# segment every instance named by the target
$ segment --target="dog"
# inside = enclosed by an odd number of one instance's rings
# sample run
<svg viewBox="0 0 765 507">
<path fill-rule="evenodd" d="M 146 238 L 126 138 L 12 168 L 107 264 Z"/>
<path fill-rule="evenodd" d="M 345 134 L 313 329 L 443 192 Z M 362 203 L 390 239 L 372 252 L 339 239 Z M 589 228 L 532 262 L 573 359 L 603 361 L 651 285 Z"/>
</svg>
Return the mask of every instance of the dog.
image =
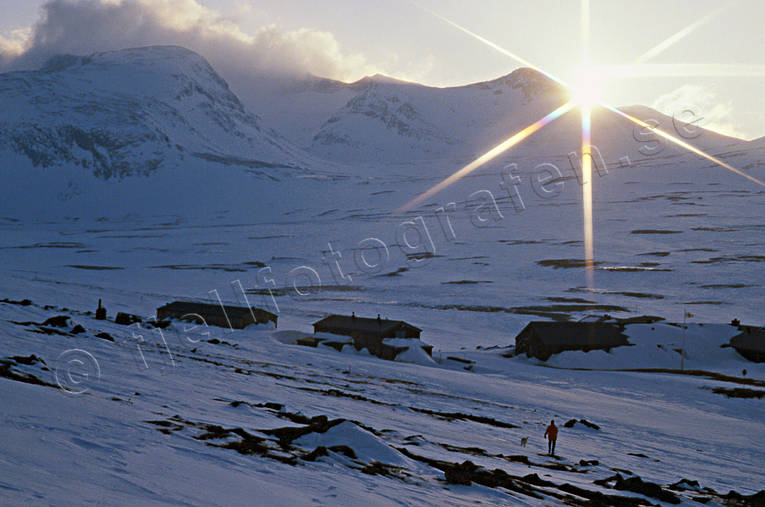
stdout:
<svg viewBox="0 0 765 507">
<path fill-rule="evenodd" d="M 522 437 L 521 440 L 521 447 L 526 447 L 526 445 L 528 441 L 528 437 Z"/>
</svg>

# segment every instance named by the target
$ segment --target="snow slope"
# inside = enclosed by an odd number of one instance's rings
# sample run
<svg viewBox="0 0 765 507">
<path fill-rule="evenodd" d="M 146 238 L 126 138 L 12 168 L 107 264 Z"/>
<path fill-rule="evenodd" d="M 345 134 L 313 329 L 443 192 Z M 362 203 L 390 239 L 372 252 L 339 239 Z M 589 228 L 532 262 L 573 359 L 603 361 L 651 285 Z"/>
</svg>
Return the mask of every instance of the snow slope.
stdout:
<svg viewBox="0 0 765 507">
<path fill-rule="evenodd" d="M 530 505 L 586 505 L 598 494 L 607 505 L 631 496 L 641 505 L 656 504 L 656 491 L 647 496 L 614 487 L 614 474 L 657 484 L 661 491 L 691 506 L 693 497 L 723 503 L 730 489 L 749 496 L 763 487 L 762 456 L 757 444 L 765 435 L 763 399 L 730 399 L 711 390 L 740 386 L 732 381 L 654 373 L 579 371 L 544 368 L 500 355 L 501 350 L 469 353 L 443 351 L 444 356 L 463 356 L 460 362 L 445 358 L 429 367 L 285 344 L 271 337 L 273 330 L 254 327 L 239 331 L 196 328 L 178 322 L 163 330 L 97 321 L 76 305 L 64 310 L 49 295 L 38 294 L 30 306 L 0 302 L 2 357 L 0 424 L 2 439 L 0 498 L 9 503 L 210 504 L 395 504 L 460 505 L 471 503 Z M 446 484 L 444 471 L 467 460 L 494 472 L 495 484 L 476 474 L 472 485 Z M 543 428 L 554 417 L 561 428 L 556 458 L 544 456 Z M 55 314 L 71 316 L 63 328 L 41 323 Z M 109 301 L 131 299 L 133 292 L 104 292 Z M 75 298 L 89 294 L 89 288 L 67 286 Z M 572 419 L 596 425 L 563 425 Z M 474 361 L 474 371 L 464 371 L 467 359 Z M 83 325 L 85 332 L 70 334 L 75 325 Z M 684 479 L 693 483 L 668 488 Z"/>
<path fill-rule="evenodd" d="M 74 163 L 92 171 L 94 175 L 105 178 L 151 173 L 161 165 L 181 160 L 183 155 L 207 159 L 226 158 L 262 161 L 264 166 L 294 164 L 298 161 L 288 144 L 262 126 L 257 117 L 249 113 L 207 62 L 197 54 L 177 46 L 157 46 L 95 54 L 83 57 L 71 56 L 54 57 L 39 71 L 6 73 L 0 77 L 0 98 L 4 105 L 0 126 L 2 141 L 0 148 L 25 154 L 36 166 L 52 167 L 66 163 Z"/>
<path fill-rule="evenodd" d="M 463 163 L 478 156 L 549 113 L 569 99 L 569 92 L 534 69 L 522 68 L 507 75 L 490 81 L 455 87 L 439 88 L 400 81 L 379 75 L 373 76 L 348 84 L 312 76 L 291 79 L 261 78 L 248 88 L 243 82 L 237 88 L 245 103 L 281 134 L 318 157 L 354 164 L 408 164 L 415 167 L 429 163 Z M 614 113 L 599 108 L 594 111 L 593 142 L 611 163 L 627 156 L 633 161 L 654 157 L 658 154 L 678 156 L 682 151 Z M 513 150 L 515 158 L 563 155 L 579 150 L 581 142 L 579 110 L 574 109 L 560 120 L 541 131 Z M 716 153 L 734 146 L 747 146 L 746 142 L 683 123 L 644 106 L 631 106 L 623 110 L 642 120 L 652 122 L 674 135 Z M 506 157 L 490 165 L 502 166 L 507 163 Z"/>
<path fill-rule="evenodd" d="M 322 174 L 322 164 L 301 152 L 262 124 L 259 118 L 247 110 L 208 63 L 197 54 L 178 46 L 154 46 L 81 56 L 55 56 L 39 71 L 13 72 L 0 75 L 0 100 L 4 104 L 0 117 L 0 152 L 6 161 L 1 172 L 6 184 L 0 191 L 4 208 L 23 214 L 49 216 L 53 214 L 88 215 L 131 212 L 152 202 L 155 209 L 209 212 L 219 206 L 224 188 L 243 194 L 233 200 L 248 207 L 264 185 L 281 178 Z M 218 202 L 207 204 L 212 193 Z"/>
</svg>

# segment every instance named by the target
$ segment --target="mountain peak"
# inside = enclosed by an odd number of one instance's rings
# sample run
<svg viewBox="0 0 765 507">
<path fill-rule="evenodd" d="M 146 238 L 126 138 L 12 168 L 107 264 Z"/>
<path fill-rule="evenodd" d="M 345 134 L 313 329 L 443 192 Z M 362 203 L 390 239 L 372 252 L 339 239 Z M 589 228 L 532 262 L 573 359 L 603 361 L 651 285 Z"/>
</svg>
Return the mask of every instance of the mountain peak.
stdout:
<svg viewBox="0 0 765 507">
<path fill-rule="evenodd" d="M 201 65 L 212 71 L 210 64 L 199 54 L 180 46 L 166 45 L 156 45 L 93 53 L 89 55 L 60 54 L 51 56 L 42 66 L 40 70 L 46 72 L 54 72 L 77 66 L 86 65 L 91 63 L 120 65 L 131 64 L 155 64 L 159 61 L 173 60 L 178 62 L 182 61 L 194 65 Z"/>
<path fill-rule="evenodd" d="M 476 86 L 491 87 L 491 88 L 506 87 L 514 89 L 521 89 L 525 94 L 528 100 L 537 95 L 548 93 L 561 93 L 567 90 L 560 84 L 540 71 L 527 67 L 522 67 L 514 70 L 510 73 L 495 79 L 481 83 L 476 83 Z"/>
<path fill-rule="evenodd" d="M 0 74 L 0 99 L 13 121 L 0 126 L 0 148 L 23 153 L 35 166 L 47 167 L 68 164 L 92 169 L 94 174 L 105 178 L 151 173 L 162 165 L 179 164 L 185 156 L 262 167 L 278 165 L 282 161 L 294 166 L 293 150 L 286 142 L 261 127 L 258 118 L 246 110 L 227 84 L 201 55 L 179 46 L 151 46 L 92 54 L 87 56 L 61 55 L 51 58 L 41 70 Z"/>
<path fill-rule="evenodd" d="M 377 73 L 371 76 L 366 76 L 354 82 L 350 83 L 351 86 L 358 85 L 375 83 L 380 84 L 388 84 L 411 85 L 419 85 L 416 83 L 388 76 L 380 73 Z"/>
</svg>

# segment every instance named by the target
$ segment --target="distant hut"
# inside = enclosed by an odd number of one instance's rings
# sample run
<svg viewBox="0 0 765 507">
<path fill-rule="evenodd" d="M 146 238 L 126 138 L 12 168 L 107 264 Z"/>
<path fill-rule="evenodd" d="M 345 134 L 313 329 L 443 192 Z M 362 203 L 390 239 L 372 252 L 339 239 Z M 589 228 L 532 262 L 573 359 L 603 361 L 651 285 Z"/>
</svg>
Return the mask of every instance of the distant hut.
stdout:
<svg viewBox="0 0 765 507">
<path fill-rule="evenodd" d="M 765 329 L 759 327 L 745 326 L 738 327 L 742 332 L 731 339 L 730 344 L 738 353 L 747 359 L 754 362 L 765 362 Z"/>
<path fill-rule="evenodd" d="M 195 302 L 176 301 L 157 308 L 157 320 L 174 319 L 184 320 L 227 328 L 240 329 L 252 324 L 265 324 L 272 322 L 277 325 L 278 316 L 262 309 L 214 304 L 199 303 Z"/>
<path fill-rule="evenodd" d="M 589 351 L 594 350 L 609 350 L 615 347 L 629 345 L 626 335 L 622 333 L 623 329 L 620 325 L 602 322 L 558 322 L 537 321 L 529 323 L 515 338 L 515 351 L 516 355 L 525 353 L 529 357 L 534 357 L 544 361 L 554 354 L 569 350 Z"/>
<path fill-rule="evenodd" d="M 399 341 L 394 345 L 384 343 L 384 339 L 391 338 L 420 340 L 421 329 L 402 321 L 377 318 L 369 318 L 357 317 L 353 313 L 351 316 L 331 315 L 313 324 L 315 333 L 326 333 L 343 336 L 348 336 L 352 338 L 354 347 L 358 350 L 365 348 L 372 354 L 379 357 L 392 360 L 399 353 L 409 348 Z M 430 355 L 432 351 L 432 346 L 423 344 L 423 349 Z"/>
</svg>

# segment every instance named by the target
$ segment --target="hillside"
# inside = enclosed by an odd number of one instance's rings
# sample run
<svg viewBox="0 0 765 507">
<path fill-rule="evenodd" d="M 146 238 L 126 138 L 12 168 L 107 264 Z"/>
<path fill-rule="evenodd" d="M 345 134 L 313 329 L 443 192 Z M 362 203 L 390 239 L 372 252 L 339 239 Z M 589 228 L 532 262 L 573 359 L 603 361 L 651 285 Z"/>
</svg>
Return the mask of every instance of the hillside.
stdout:
<svg viewBox="0 0 765 507">
<path fill-rule="evenodd" d="M 23 154 L 36 166 L 51 167 L 67 164 L 79 165 L 101 178 L 123 177 L 138 174 L 151 174 L 162 165 L 177 164 L 187 156 L 211 160 L 242 159 L 243 163 L 266 167 L 296 164 L 295 154 L 286 142 L 264 128 L 258 118 L 247 111 L 225 83 L 202 57 L 183 48 L 172 46 L 157 46 L 82 56 L 55 56 L 40 71 L 14 72 L 0 75 L 0 98 L 4 105 L 0 127 L 0 149 Z"/>
<path fill-rule="evenodd" d="M 758 441 L 765 437 L 763 399 L 725 396 L 726 392 L 764 393 L 762 381 L 657 373 L 576 371 L 535 366 L 522 358 L 506 358 L 507 348 L 479 351 L 439 351 L 429 366 L 381 360 L 367 355 L 290 344 L 291 331 L 255 328 L 236 331 L 196 328 L 177 321 L 163 331 L 147 325 L 128 327 L 94 319 L 81 308 L 63 309 L 52 297 L 40 294 L 30 303 L 0 302 L 0 346 L 0 391 L 4 403 L 0 425 L 4 437 L 0 496 L 16 503 L 205 504 L 289 504 L 462 505 L 472 503 L 527 505 L 655 505 L 709 503 L 732 506 L 761 506 L 763 477 Z M 631 333 L 630 340 L 655 349 L 653 341 L 674 341 L 675 335 L 645 330 Z M 560 426 L 556 456 L 547 456 L 542 435 L 551 418 Z M 690 348 L 695 365 L 715 366 L 701 348 Z M 108 305 L 134 298 L 136 293 L 106 293 Z M 743 363 L 728 351 L 722 364 Z M 70 286 L 77 298 L 88 293 Z M 637 350 L 632 357 L 652 360 Z M 762 379 L 760 367 L 751 374 Z"/>
<path fill-rule="evenodd" d="M 378 75 L 349 84 L 311 76 L 289 79 L 261 78 L 238 84 L 237 89 L 245 103 L 278 132 L 316 156 L 344 163 L 361 164 L 404 164 L 461 163 L 478 156 L 547 114 L 568 100 L 569 94 L 564 88 L 538 72 L 527 68 L 520 68 L 510 74 L 490 81 L 455 87 L 440 88 L 405 82 Z M 601 150 L 608 161 L 616 161 L 627 155 L 633 161 L 655 159 L 659 157 L 685 155 L 684 151 L 667 143 L 657 152 L 653 137 L 642 134 L 634 124 L 604 109 L 595 109 L 593 123 L 593 143 Z M 506 156 L 489 165 L 499 167 L 511 159 L 546 159 L 578 150 L 581 143 L 579 111 L 575 110 L 525 141 Z M 692 133 L 694 144 L 706 150 L 719 153 L 733 146 L 746 145 L 743 141 L 700 128 Z M 624 110 L 645 121 L 652 121 L 675 136 L 682 126 L 669 117 L 645 106 L 631 106 Z"/>
</svg>

